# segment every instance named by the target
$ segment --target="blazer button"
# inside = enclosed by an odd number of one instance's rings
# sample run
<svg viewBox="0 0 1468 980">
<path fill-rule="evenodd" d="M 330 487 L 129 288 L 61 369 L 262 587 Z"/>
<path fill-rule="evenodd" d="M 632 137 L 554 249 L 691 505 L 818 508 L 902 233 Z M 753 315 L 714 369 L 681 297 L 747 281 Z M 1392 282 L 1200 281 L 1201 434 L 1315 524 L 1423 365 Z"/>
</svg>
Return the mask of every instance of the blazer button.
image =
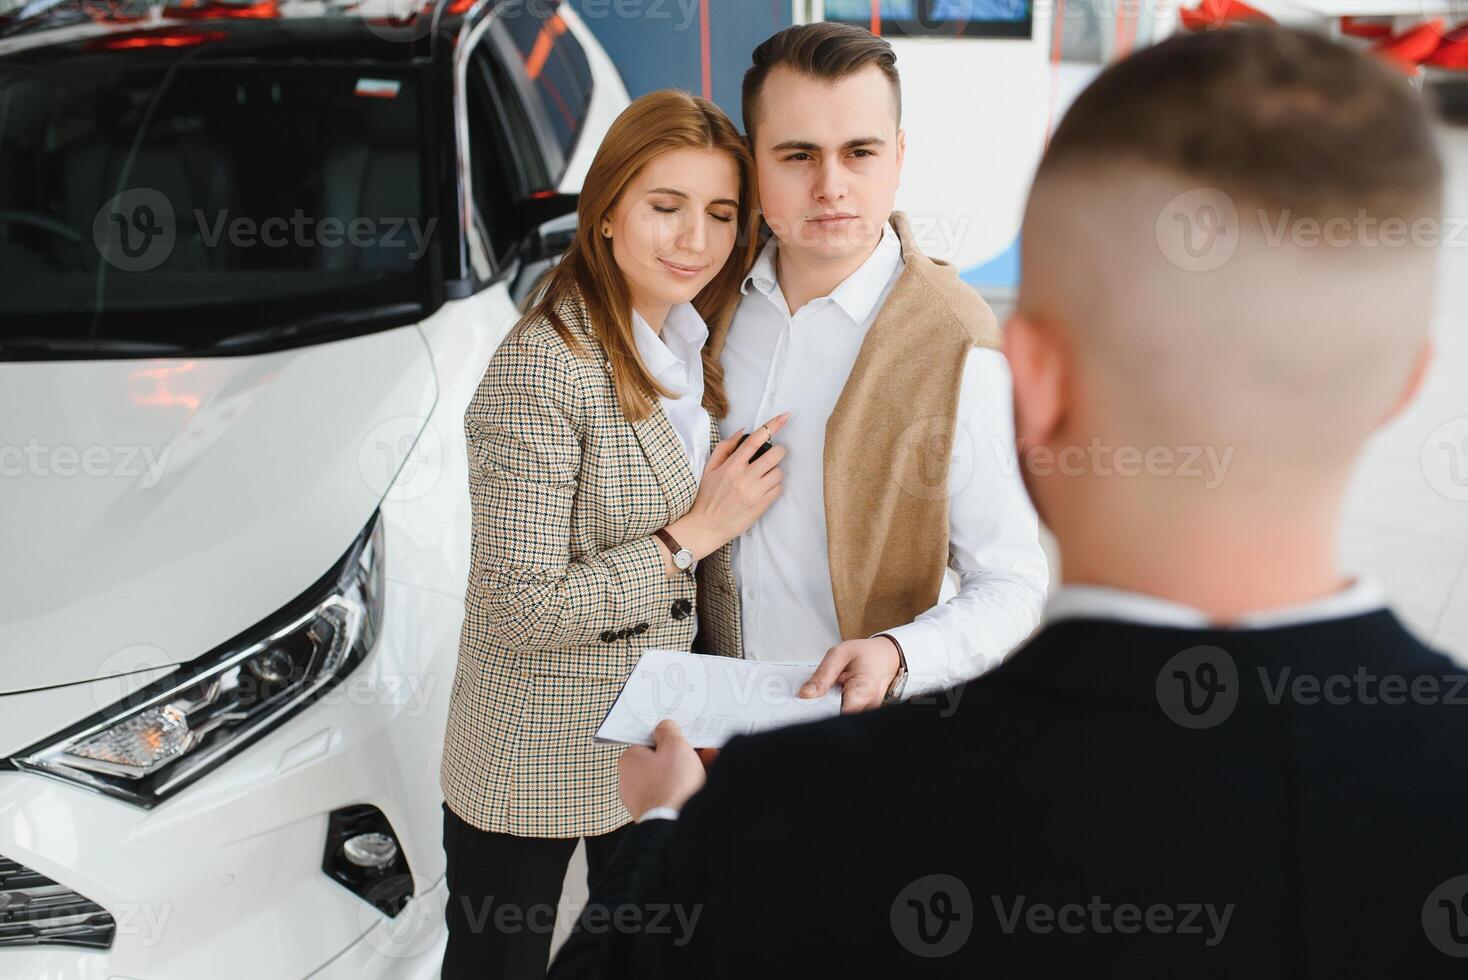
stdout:
<svg viewBox="0 0 1468 980">
<path fill-rule="evenodd" d="M 640 635 L 646 632 L 649 627 L 649 623 L 642 623 L 633 629 L 633 635 Z"/>
<path fill-rule="evenodd" d="M 675 620 L 681 620 L 688 617 L 692 609 L 692 604 L 687 598 L 679 598 L 673 602 L 670 612 L 671 617 Z"/>
<path fill-rule="evenodd" d="M 601 642 L 606 643 L 614 643 L 618 638 L 617 633 L 613 631 L 609 630 L 601 633 L 600 638 Z"/>
</svg>

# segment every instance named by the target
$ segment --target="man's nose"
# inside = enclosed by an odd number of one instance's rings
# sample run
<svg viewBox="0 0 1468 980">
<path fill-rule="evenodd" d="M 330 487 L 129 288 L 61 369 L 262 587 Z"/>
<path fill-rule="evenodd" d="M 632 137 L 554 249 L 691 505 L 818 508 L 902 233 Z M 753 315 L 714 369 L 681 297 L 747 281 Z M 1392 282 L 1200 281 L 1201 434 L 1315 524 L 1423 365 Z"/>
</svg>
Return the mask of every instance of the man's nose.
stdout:
<svg viewBox="0 0 1468 980">
<path fill-rule="evenodd" d="M 828 160 L 821 165 L 814 196 L 822 202 L 829 202 L 843 199 L 846 193 L 846 186 L 845 175 L 839 160 Z"/>
</svg>

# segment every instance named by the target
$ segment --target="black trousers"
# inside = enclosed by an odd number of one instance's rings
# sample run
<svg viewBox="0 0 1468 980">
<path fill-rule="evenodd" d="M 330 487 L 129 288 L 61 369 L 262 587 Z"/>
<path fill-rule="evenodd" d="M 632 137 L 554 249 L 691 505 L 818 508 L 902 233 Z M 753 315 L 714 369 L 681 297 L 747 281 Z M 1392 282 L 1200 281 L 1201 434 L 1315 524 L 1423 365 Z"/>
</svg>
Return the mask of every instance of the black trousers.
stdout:
<svg viewBox="0 0 1468 980">
<path fill-rule="evenodd" d="M 562 884 L 578 838 L 533 838 L 483 831 L 462 820 L 444 803 L 444 846 L 447 858 L 448 902 L 445 913 L 448 935 L 441 980 L 542 980 L 546 973 Z M 585 837 L 589 885 L 593 887 L 633 824 L 629 824 L 611 833 Z"/>
</svg>

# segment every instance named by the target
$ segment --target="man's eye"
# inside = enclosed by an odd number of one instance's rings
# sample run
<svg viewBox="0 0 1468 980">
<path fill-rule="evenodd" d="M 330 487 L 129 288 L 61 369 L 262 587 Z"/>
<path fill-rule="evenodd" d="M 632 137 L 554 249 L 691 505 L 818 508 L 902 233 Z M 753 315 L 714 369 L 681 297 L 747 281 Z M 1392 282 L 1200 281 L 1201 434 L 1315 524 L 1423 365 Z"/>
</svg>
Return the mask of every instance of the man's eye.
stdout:
<svg viewBox="0 0 1468 980">
<path fill-rule="evenodd" d="M 852 152 L 854 156 L 860 156 L 865 157 L 874 156 L 871 150 L 863 149 L 858 149 Z"/>
<path fill-rule="evenodd" d="M 807 160 L 811 159 L 808 153 L 800 152 L 787 157 L 785 161 Z"/>
</svg>

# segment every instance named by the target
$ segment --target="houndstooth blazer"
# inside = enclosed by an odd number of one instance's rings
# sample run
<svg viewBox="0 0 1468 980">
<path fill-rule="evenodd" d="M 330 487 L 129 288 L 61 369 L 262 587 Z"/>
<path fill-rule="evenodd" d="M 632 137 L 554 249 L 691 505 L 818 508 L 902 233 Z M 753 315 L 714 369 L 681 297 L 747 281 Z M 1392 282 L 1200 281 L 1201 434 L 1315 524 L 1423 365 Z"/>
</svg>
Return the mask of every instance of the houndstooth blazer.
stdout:
<svg viewBox="0 0 1468 980">
<path fill-rule="evenodd" d="M 530 837 L 576 837 L 610 832 L 632 820 L 618 796 L 617 746 L 593 744 L 593 735 L 644 648 L 691 649 L 697 624 L 705 625 L 698 647 L 704 652 L 740 656 L 739 609 L 727 546 L 700 562 L 697 575 L 668 576 L 653 532 L 688 512 L 698 485 L 673 427 L 659 406 L 642 422 L 629 424 L 619 407 L 609 365 L 578 301 L 557 308 L 586 350 L 574 353 L 544 317 L 514 330 L 491 359 L 465 415 L 472 505 L 471 562 L 457 667 L 453 683 L 440 780 L 447 803 L 464 821 L 484 830 Z M 698 597 L 700 579 L 719 594 Z M 711 419 L 710 441 L 718 441 L 718 429 Z"/>
</svg>

